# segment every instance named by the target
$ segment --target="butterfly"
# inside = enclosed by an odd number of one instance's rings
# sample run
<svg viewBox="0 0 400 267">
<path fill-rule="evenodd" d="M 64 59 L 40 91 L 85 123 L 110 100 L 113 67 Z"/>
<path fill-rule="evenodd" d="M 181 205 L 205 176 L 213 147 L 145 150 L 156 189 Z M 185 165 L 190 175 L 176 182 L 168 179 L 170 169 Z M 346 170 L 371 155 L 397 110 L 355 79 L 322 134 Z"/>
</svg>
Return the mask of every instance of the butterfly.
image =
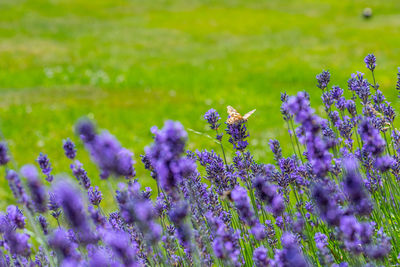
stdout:
<svg viewBox="0 0 400 267">
<path fill-rule="evenodd" d="M 227 106 L 227 112 L 229 116 L 227 120 L 227 123 L 230 124 L 234 124 L 244 122 L 246 122 L 249 117 L 257 110 L 255 109 L 247 113 L 243 116 L 239 113 L 231 106 Z"/>
</svg>

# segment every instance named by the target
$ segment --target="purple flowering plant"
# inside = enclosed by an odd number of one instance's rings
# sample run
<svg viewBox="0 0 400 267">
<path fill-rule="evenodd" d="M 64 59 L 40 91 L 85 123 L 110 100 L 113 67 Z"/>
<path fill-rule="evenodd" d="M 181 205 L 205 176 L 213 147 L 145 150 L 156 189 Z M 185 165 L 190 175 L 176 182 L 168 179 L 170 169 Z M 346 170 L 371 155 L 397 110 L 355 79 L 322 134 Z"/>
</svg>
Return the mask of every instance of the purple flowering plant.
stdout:
<svg viewBox="0 0 400 267">
<path fill-rule="evenodd" d="M 283 151 L 277 138 L 269 141 L 273 163 L 260 163 L 253 157 L 249 141 L 250 135 L 245 121 L 222 124 L 220 114 L 214 109 L 207 111 L 204 117 L 221 148 L 217 151 L 204 149 L 193 152 L 185 150 L 188 135 L 181 122 L 167 121 L 161 129 L 153 128 L 154 141 L 141 156 L 144 167 L 157 184 L 157 190 L 142 187 L 136 176 L 133 153 L 126 148 L 109 132 L 100 132 L 92 121 L 84 119 L 76 124 L 76 133 L 99 170 L 101 179 L 88 175 L 78 157 L 76 145 L 68 137 L 62 144 L 65 156 L 71 161 L 70 176 L 56 174 L 47 155 L 40 153 L 36 161 L 44 177 L 40 175 L 34 165 L 25 165 L 19 170 L 11 166 L 11 154 L 4 142 L 0 142 L 0 163 L 6 171 L 6 179 L 15 199 L 0 215 L 0 266 L 266 266 L 396 266 L 400 264 L 400 132 L 395 127 L 396 113 L 391 103 L 387 102 L 375 79 L 376 57 L 370 53 L 364 61 L 371 74 L 372 84 L 362 72 L 350 76 L 347 90 L 336 86 L 330 86 L 331 76 L 328 70 L 316 75 L 317 86 L 322 92 L 323 115 L 312 109 L 309 95 L 304 91 L 290 97 L 286 92 L 281 95 L 281 113 L 287 127 L 293 150 L 289 152 Z M 113 196 L 114 204 L 111 210 L 101 201 L 109 195 L 99 189 L 112 179 L 120 183 L 115 192 L 110 182 L 107 186 Z M 232 155 L 226 155 L 222 141 L 224 137 L 234 149 Z M 395 89 L 400 90 L 400 72 Z"/>
</svg>

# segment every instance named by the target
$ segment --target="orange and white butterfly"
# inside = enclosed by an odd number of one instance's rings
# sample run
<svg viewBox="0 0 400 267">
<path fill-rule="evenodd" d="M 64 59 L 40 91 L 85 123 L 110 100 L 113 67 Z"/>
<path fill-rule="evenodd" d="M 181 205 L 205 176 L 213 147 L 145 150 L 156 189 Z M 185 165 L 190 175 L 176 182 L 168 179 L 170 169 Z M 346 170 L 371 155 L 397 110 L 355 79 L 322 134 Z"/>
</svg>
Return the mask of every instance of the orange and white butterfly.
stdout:
<svg viewBox="0 0 400 267">
<path fill-rule="evenodd" d="M 246 122 L 251 115 L 257 110 L 255 109 L 247 113 L 243 116 L 238 112 L 231 106 L 227 106 L 227 112 L 229 116 L 227 120 L 227 123 L 230 124 L 234 124 L 242 122 Z"/>
</svg>

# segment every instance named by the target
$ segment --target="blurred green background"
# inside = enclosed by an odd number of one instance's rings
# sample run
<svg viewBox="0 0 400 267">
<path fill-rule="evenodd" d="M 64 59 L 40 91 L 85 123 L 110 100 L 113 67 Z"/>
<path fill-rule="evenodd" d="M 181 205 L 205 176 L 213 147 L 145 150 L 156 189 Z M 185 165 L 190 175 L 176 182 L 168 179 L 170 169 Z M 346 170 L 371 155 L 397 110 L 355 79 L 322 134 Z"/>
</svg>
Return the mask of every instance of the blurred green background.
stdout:
<svg viewBox="0 0 400 267">
<path fill-rule="evenodd" d="M 315 76 L 323 69 L 329 69 L 332 75 L 331 85 L 339 85 L 345 88 L 350 74 L 360 70 L 370 77 L 363 63 L 364 55 L 374 53 L 377 57 L 376 77 L 389 101 L 396 102 L 396 74 L 400 61 L 400 0 L 374 1 L 352 1 L 228 0 L 215 1 L 177 0 L 98 0 L 94 1 L 74 0 L 0 0 L 0 107 L 1 129 L 19 166 L 34 162 L 40 151 L 48 154 L 55 173 L 69 172 L 69 162 L 63 155 L 62 140 L 69 136 L 78 146 L 78 157 L 95 182 L 98 172 L 72 130 L 77 119 L 84 115 L 94 118 L 101 129 L 107 129 L 119 139 L 123 145 L 135 153 L 138 177 L 144 186 L 155 186 L 141 166 L 139 155 L 153 141 L 149 130 L 154 124 L 160 127 L 166 119 L 180 120 L 186 128 L 211 134 L 201 116 L 211 107 L 217 109 L 225 120 L 227 104 L 244 113 L 256 107 L 257 112 L 249 120 L 250 148 L 258 160 L 271 160 L 268 139 L 275 137 L 281 141 L 286 154 L 290 153 L 287 131 L 280 115 L 280 92 L 286 91 L 292 95 L 299 90 L 306 90 L 311 94 L 313 107 L 319 110 L 321 92 L 316 86 Z M 205 136 L 189 132 L 189 149 L 219 149 L 218 145 Z M 372 7 L 373 17 L 367 21 L 361 15 L 364 7 Z M 0 195 L 2 199 L 11 197 L 3 178 Z M 105 190 L 107 183 L 96 181 Z M 225 147 L 231 154 L 230 146 L 226 142 Z"/>
</svg>

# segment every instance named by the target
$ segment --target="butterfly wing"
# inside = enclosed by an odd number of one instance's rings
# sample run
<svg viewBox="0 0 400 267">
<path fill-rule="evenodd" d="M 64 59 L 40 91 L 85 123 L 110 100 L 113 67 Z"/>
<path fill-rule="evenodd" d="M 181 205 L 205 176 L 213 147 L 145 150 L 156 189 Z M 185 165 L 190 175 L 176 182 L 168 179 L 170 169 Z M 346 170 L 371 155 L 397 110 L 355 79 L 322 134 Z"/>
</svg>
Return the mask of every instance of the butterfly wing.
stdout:
<svg viewBox="0 0 400 267">
<path fill-rule="evenodd" d="M 232 106 L 228 106 L 227 108 L 227 112 L 229 116 L 228 115 L 227 123 L 229 124 L 233 124 L 238 122 L 242 120 L 243 119 L 240 113 L 237 112 Z"/>
<path fill-rule="evenodd" d="M 229 116 L 230 116 L 238 114 L 241 115 L 237 112 L 236 108 L 235 110 L 232 106 L 227 106 L 227 112 Z"/>
<path fill-rule="evenodd" d="M 255 109 L 247 113 L 243 116 L 243 119 L 246 120 L 257 110 Z"/>
</svg>

